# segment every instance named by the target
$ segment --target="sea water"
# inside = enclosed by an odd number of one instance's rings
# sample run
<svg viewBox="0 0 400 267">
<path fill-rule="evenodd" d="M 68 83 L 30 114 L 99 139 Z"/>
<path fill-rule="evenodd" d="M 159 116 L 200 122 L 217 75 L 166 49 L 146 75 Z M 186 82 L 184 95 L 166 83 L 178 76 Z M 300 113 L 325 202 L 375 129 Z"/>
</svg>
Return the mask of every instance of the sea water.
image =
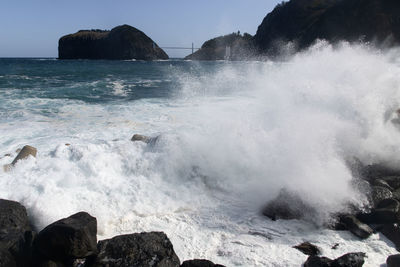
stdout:
<svg viewBox="0 0 400 267">
<path fill-rule="evenodd" d="M 0 171 L 0 197 L 19 201 L 25 205 L 35 227 L 39 230 L 54 221 L 80 211 L 87 211 L 98 219 L 98 239 L 104 239 L 119 234 L 147 231 L 164 231 L 171 240 L 180 259 L 204 258 L 229 266 L 300 266 L 308 257 L 291 247 L 307 240 L 321 247 L 323 256 L 334 258 L 349 252 L 366 252 L 366 266 L 377 266 L 384 263 L 388 255 L 396 253 L 393 244 L 379 233 L 362 242 L 349 233 L 329 230 L 323 227 L 334 213 L 346 210 L 349 205 L 363 207 L 366 203 L 365 196 L 354 187 L 352 173 L 347 163 L 349 159 L 356 158 L 365 164 L 382 163 L 395 167 L 400 163 L 400 129 L 393 120 L 400 105 L 400 52 L 396 50 L 379 51 L 367 46 L 352 46 L 345 43 L 334 47 L 321 42 L 307 51 L 288 57 L 284 61 L 242 62 L 200 62 L 175 60 L 150 62 L 138 61 L 103 61 L 40 59 L 0 59 L 0 165 L 9 164 L 17 154 L 16 150 L 27 144 L 38 148 L 38 157 L 21 161 L 9 172 Z M 282 188 L 295 192 L 318 212 L 304 221 L 273 221 L 259 214 L 263 205 L 278 195 Z M 159 138 L 149 144 L 129 141 L 134 133 Z M 337 250 L 330 248 L 339 243 Z"/>
</svg>

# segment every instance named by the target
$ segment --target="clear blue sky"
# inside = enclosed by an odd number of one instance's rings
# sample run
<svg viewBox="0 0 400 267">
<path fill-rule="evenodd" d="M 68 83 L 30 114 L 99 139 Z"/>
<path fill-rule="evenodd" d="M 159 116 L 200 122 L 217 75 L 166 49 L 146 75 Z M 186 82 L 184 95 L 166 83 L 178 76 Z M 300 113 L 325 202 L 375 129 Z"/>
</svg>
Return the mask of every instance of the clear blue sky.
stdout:
<svg viewBox="0 0 400 267">
<path fill-rule="evenodd" d="M 161 46 L 190 46 L 193 41 L 198 48 L 204 41 L 217 36 L 239 31 L 254 34 L 262 20 L 280 0 L 130 0 L 37 0 L 1 0 L 0 9 L 0 57 L 57 57 L 58 38 L 66 34 L 73 33 L 81 29 L 109 29 L 122 24 L 128 24 L 141 30 Z M 172 57 L 181 57 L 190 52 L 165 50 Z"/>
</svg>

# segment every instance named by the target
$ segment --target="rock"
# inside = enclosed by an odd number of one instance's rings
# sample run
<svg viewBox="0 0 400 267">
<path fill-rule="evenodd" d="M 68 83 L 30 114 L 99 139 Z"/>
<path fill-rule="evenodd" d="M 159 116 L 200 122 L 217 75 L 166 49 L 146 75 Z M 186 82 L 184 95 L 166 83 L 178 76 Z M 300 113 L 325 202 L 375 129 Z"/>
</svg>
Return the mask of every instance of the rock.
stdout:
<svg viewBox="0 0 400 267">
<path fill-rule="evenodd" d="M 202 259 L 196 259 L 192 260 L 188 260 L 183 262 L 181 266 L 182 267 L 225 267 L 225 266 L 217 264 L 215 264 L 212 262 L 208 260 Z"/>
<path fill-rule="evenodd" d="M 307 260 L 304 264 L 304 267 L 331 267 L 331 265 L 330 265 L 332 261 L 331 259 L 324 257 L 313 256 L 309 256 Z"/>
<path fill-rule="evenodd" d="M 386 182 L 391 188 L 396 189 L 400 188 L 400 176 L 383 176 L 385 177 L 381 177 L 379 180 Z"/>
<path fill-rule="evenodd" d="M 32 243 L 35 236 L 35 233 L 31 231 L 29 221 L 25 207 L 18 202 L 2 199 L 0 202 L 0 247 L 8 251 L 13 258 L 16 266 L 25 266 L 30 261 L 32 252 Z"/>
<path fill-rule="evenodd" d="M 95 267 L 115 267 L 120 266 L 143 267 L 148 267 L 152 266 L 161 267 L 176 267 L 180 266 L 180 261 L 173 249 L 173 246 L 166 235 L 161 232 L 150 232 L 148 233 L 138 233 L 134 234 L 117 236 L 111 239 L 99 241 L 98 248 L 99 254 L 92 266 Z"/>
<path fill-rule="evenodd" d="M 372 193 L 371 195 L 374 206 L 375 206 L 383 200 L 392 198 L 393 196 L 392 192 L 388 189 L 384 187 L 377 186 L 373 186 L 372 189 Z"/>
<path fill-rule="evenodd" d="M 295 42 L 298 50 L 304 49 L 310 46 L 318 39 L 323 39 L 329 42 L 334 43 L 341 41 L 356 42 L 363 41 L 385 46 L 396 45 L 400 43 L 400 21 L 396 19 L 400 11 L 400 2 L 396 1 L 366 0 L 349 0 L 343 1 L 321 0 L 291 0 L 277 5 L 274 10 L 267 15 L 259 27 L 255 36 L 254 40 L 260 51 L 272 55 L 278 53 L 280 41 L 284 43 L 289 42 Z"/>
<path fill-rule="evenodd" d="M 334 260 L 331 264 L 332 267 L 359 267 L 363 266 L 364 262 L 364 257 L 365 259 L 366 255 L 367 254 L 360 252 L 356 253 L 349 253 L 342 256 Z"/>
<path fill-rule="evenodd" d="M 0 199 L 0 228 L 3 233 L 4 230 L 8 231 L 13 230 L 17 230 L 23 232 L 31 230 L 26 210 L 24 206 L 17 202 L 8 200 Z"/>
<path fill-rule="evenodd" d="M 361 169 L 360 174 L 363 178 L 369 181 L 372 181 L 377 179 L 381 179 L 387 182 L 392 186 L 390 187 L 397 188 L 390 181 L 394 183 L 398 179 L 394 177 L 400 177 L 400 171 L 391 168 L 383 165 L 381 164 L 375 164 L 371 165 L 368 165 Z"/>
<path fill-rule="evenodd" d="M 348 230 L 355 235 L 362 239 L 366 239 L 367 238 L 372 234 L 373 234 L 373 230 L 367 225 L 359 221 L 355 216 L 351 215 L 340 216 L 340 222 L 344 224 L 347 230 Z"/>
<path fill-rule="evenodd" d="M 382 234 L 386 236 L 389 240 L 393 242 L 396 247 L 397 251 L 398 250 L 400 249 L 400 227 L 396 224 L 384 224 L 379 230 Z"/>
<path fill-rule="evenodd" d="M 35 242 L 35 249 L 41 254 L 43 259 L 59 262 L 68 262 L 75 259 L 79 259 L 88 257 L 97 253 L 97 219 L 84 212 L 79 212 L 67 218 L 62 219 L 51 224 L 45 228 L 39 233 Z"/>
<path fill-rule="evenodd" d="M 8 250 L 4 248 L 0 248 L 0 267 L 15 267 L 17 266 L 13 256 L 11 254 Z"/>
<path fill-rule="evenodd" d="M 316 211 L 302 200 L 296 193 L 292 193 L 282 189 L 278 196 L 278 197 L 268 203 L 264 208 L 262 212 L 263 214 L 273 220 L 282 219 L 286 220 L 295 219 L 302 219 L 308 216 L 314 216 L 316 213 Z"/>
<path fill-rule="evenodd" d="M 30 156 L 36 157 L 37 153 L 37 149 L 31 146 L 27 145 L 25 146 L 24 146 L 17 156 L 13 161 L 11 164 L 14 165 L 20 160 L 28 158 Z"/>
<path fill-rule="evenodd" d="M 307 255 L 311 256 L 315 256 L 320 254 L 321 253 L 319 248 L 316 246 L 308 242 L 305 242 L 301 244 L 293 247 L 293 248 L 297 249 Z"/>
<path fill-rule="evenodd" d="M 371 183 L 375 186 L 382 187 L 389 189 L 391 191 L 395 190 L 384 180 L 382 179 L 377 179 L 375 180 Z"/>
<path fill-rule="evenodd" d="M 358 218 L 362 221 L 369 224 L 383 224 L 396 223 L 400 221 L 400 204 L 398 200 L 390 198 L 392 199 L 385 199 L 380 202 L 377 204 L 377 208 L 373 209 L 368 213 L 358 214 Z"/>
<path fill-rule="evenodd" d="M 149 143 L 151 139 L 152 138 L 142 135 L 138 134 L 134 134 L 132 138 L 131 137 L 131 141 L 135 142 L 137 141 L 141 141 L 145 143 Z"/>
<path fill-rule="evenodd" d="M 168 59 L 168 55 L 151 39 L 141 31 L 128 25 L 124 25 L 113 28 L 111 31 L 93 30 L 82 30 L 74 34 L 70 34 L 62 37 L 59 41 L 59 45 L 58 49 L 59 53 L 59 59 L 101 59 L 124 60 L 134 59 L 141 60 L 147 60 Z"/>
<path fill-rule="evenodd" d="M 255 52 L 253 41 L 251 35 L 246 33 L 242 36 L 239 32 L 226 35 L 211 39 L 205 42 L 199 50 L 185 57 L 185 60 L 242 60 L 249 59 L 254 56 Z"/>
<path fill-rule="evenodd" d="M 304 267 L 359 267 L 363 266 L 364 262 L 364 258 L 366 257 L 365 253 L 359 252 L 357 253 L 349 253 L 342 256 L 334 260 L 325 257 L 311 256 L 310 256 L 304 264 Z"/>
<path fill-rule="evenodd" d="M 388 257 L 386 261 L 387 267 L 399 267 L 400 265 L 400 254 L 395 254 L 397 255 L 392 255 Z"/>
</svg>

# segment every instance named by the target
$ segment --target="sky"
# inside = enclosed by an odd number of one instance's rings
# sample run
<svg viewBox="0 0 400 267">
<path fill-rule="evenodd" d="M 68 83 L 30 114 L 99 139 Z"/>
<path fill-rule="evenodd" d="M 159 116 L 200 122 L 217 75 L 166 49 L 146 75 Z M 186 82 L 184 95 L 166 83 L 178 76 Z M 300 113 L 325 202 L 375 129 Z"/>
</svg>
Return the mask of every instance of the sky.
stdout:
<svg viewBox="0 0 400 267">
<path fill-rule="evenodd" d="M 222 35 L 238 31 L 242 33 L 247 32 L 254 35 L 263 19 L 281 0 L 130 0 L 70 0 L 66 1 L 56 0 L 1 0 L 0 9 L 0 57 L 58 57 L 58 39 L 64 35 L 77 32 L 82 29 L 111 29 L 117 25 L 128 24 L 144 32 L 161 47 L 179 46 L 184 47 L 191 47 L 192 41 L 196 47 L 200 47 L 206 40 Z M 190 53 L 190 50 L 166 50 L 167 54 L 171 57 L 183 57 Z"/>
</svg>

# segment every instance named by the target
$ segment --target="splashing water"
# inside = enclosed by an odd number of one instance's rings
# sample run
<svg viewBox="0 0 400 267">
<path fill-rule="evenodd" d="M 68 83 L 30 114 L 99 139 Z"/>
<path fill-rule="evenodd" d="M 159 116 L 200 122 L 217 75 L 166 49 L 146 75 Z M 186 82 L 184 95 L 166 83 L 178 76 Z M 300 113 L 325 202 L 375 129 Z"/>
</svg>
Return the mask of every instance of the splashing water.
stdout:
<svg viewBox="0 0 400 267">
<path fill-rule="evenodd" d="M 395 251 L 377 234 L 366 241 L 359 241 L 344 233 L 340 234 L 299 221 L 273 222 L 259 215 L 260 208 L 283 188 L 296 192 L 318 212 L 311 220 L 318 225 L 326 222 L 332 213 L 343 211 L 349 203 L 360 206 L 366 203 L 364 196 L 351 187 L 352 174 L 345 161 L 355 156 L 365 164 L 384 163 L 393 167 L 399 164 L 399 128 L 392 122 L 400 105 L 400 64 L 397 50 L 380 52 L 366 46 L 352 46 L 345 43 L 336 48 L 321 42 L 309 50 L 298 54 L 283 62 L 115 62 L 36 62 L 44 70 L 55 64 L 59 76 L 45 72 L 47 81 L 37 73 L 24 73 L 23 77 L 12 69 L 0 73 L 0 123 L 0 152 L 13 154 L 0 159 L 1 164 L 10 163 L 18 147 L 28 143 L 38 148 L 38 158 L 21 161 L 10 173 L 0 172 L 0 197 L 24 202 L 38 229 L 53 221 L 81 210 L 87 211 L 98 218 L 100 239 L 122 233 L 155 230 L 166 231 L 181 259 L 205 257 L 225 264 L 250 266 L 297 265 L 305 261 L 305 256 L 290 248 L 305 239 L 319 243 L 325 255 L 335 257 L 347 252 L 362 250 L 370 255 L 366 265 L 383 264 L 387 255 Z M 161 137 L 154 144 L 134 143 L 128 140 L 135 133 Z M 341 243 L 340 249 L 333 251 L 329 249 L 332 243 Z M 88 71 L 94 63 L 99 73 Z M 75 68 L 81 68 L 77 74 L 70 71 Z"/>
</svg>

